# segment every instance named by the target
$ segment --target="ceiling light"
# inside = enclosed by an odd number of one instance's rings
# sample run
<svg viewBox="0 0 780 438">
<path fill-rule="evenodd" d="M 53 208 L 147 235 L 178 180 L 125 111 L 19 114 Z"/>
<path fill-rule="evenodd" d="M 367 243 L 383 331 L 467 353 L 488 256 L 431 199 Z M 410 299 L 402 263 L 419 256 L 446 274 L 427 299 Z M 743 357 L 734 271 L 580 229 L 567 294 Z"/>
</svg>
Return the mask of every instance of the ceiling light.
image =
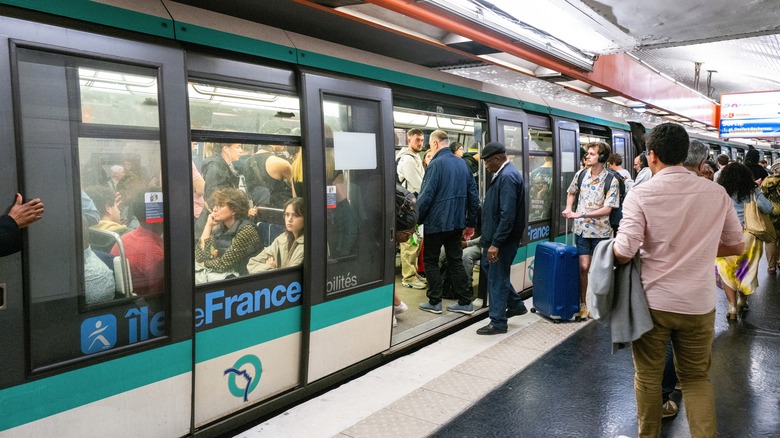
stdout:
<svg viewBox="0 0 780 438">
<path fill-rule="evenodd" d="M 588 71 L 593 71 L 593 65 L 597 57 L 593 54 L 579 49 L 547 32 L 509 15 L 502 14 L 470 0 L 420 0 L 424 3 L 457 16 L 477 25 L 495 32 L 551 57 L 567 63 L 577 68 Z"/>
</svg>

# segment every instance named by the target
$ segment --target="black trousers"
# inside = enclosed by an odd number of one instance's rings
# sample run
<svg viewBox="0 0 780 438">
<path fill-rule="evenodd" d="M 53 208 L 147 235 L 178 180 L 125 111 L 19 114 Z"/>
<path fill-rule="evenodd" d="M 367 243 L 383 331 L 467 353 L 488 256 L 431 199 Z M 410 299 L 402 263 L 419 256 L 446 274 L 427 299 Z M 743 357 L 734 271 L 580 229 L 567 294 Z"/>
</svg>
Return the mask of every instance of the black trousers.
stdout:
<svg viewBox="0 0 780 438">
<path fill-rule="evenodd" d="M 443 286 L 443 279 L 440 272 L 438 263 L 442 245 L 444 248 L 448 267 L 447 271 L 453 292 L 458 300 L 458 304 L 463 305 L 471 303 L 472 295 L 465 270 L 462 263 L 462 250 L 461 246 L 462 228 L 456 230 L 438 233 L 425 233 L 424 264 L 426 279 L 428 283 L 427 297 L 432 305 L 442 302 Z"/>
</svg>

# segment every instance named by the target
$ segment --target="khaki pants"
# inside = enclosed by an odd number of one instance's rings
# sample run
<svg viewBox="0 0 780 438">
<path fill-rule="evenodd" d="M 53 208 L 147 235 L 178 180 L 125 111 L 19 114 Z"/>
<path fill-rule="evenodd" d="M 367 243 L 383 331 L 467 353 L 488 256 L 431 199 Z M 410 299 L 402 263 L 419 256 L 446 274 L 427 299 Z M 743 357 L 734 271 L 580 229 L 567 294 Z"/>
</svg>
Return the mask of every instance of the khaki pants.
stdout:
<svg viewBox="0 0 780 438">
<path fill-rule="evenodd" d="M 400 257 L 402 273 L 402 281 L 407 283 L 415 280 L 417 275 L 417 268 L 418 256 L 421 242 L 417 240 L 417 245 L 414 246 L 408 241 L 399 244 L 400 248 Z"/>
<path fill-rule="evenodd" d="M 714 329 L 715 311 L 701 315 L 690 315 L 652 310 L 650 312 L 654 324 L 653 328 L 632 344 L 635 373 L 635 389 L 639 430 L 639 437 L 660 437 L 662 416 L 662 379 L 668 338 L 672 339 L 677 373 L 683 392 L 687 417 L 692 438 L 717 436 L 714 391 L 709 376 Z"/>
<path fill-rule="evenodd" d="M 768 264 L 768 269 L 771 270 L 775 269 L 777 267 L 778 259 L 778 240 L 773 241 L 765 243 L 765 247 L 766 257 Z"/>
</svg>

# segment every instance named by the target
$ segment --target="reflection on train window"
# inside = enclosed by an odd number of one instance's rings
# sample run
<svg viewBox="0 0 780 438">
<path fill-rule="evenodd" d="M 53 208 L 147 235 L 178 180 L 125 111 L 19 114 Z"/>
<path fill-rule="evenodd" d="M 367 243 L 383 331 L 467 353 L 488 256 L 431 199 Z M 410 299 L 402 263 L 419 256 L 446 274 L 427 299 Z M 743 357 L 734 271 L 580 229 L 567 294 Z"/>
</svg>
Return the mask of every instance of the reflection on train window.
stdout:
<svg viewBox="0 0 780 438">
<path fill-rule="evenodd" d="M 552 131 L 529 128 L 529 171 L 529 221 L 549 220 L 552 214 L 553 183 Z"/>
<path fill-rule="evenodd" d="M 199 167 L 193 161 L 193 216 L 196 242 L 195 253 L 196 285 L 302 265 L 304 253 L 303 233 L 305 220 L 303 197 L 303 164 L 300 146 L 206 142 L 196 143 L 192 143 L 194 160 L 201 162 Z"/>
<path fill-rule="evenodd" d="M 507 158 L 521 173 L 524 169 L 523 162 L 523 133 L 522 124 L 518 123 L 501 120 L 498 121 L 498 126 L 500 138 L 504 142 L 507 152 Z"/>
<path fill-rule="evenodd" d="M 327 96 L 323 99 L 326 194 L 327 276 L 326 293 L 331 294 L 340 292 L 381 279 L 382 260 L 375 260 L 383 255 L 380 241 L 375 237 L 382 234 L 384 198 L 382 188 L 382 173 L 378 171 L 379 108 L 377 102 L 343 97 Z"/>
<path fill-rule="evenodd" d="M 276 92 L 256 90 L 199 82 L 189 82 L 188 89 L 190 108 L 190 120 L 192 129 L 263 134 L 290 135 L 300 135 L 300 118 L 299 99 L 295 96 L 284 95 Z"/>
<path fill-rule="evenodd" d="M 579 145 L 577 142 L 577 131 L 563 128 L 558 130 L 560 155 L 561 159 L 560 165 L 561 173 L 559 189 L 560 203 L 557 211 L 559 215 L 566 208 L 567 196 L 566 191 L 574 176 L 579 167 Z M 560 221 L 558 232 L 562 234 L 565 230 L 567 221 Z"/>
<path fill-rule="evenodd" d="M 105 344 L 82 344 L 81 352 L 72 346 L 79 341 L 55 342 L 52 332 L 78 333 L 79 329 L 98 333 L 117 319 L 112 309 L 130 320 L 143 313 L 146 323 L 141 338 L 158 337 L 166 333 L 165 314 L 166 292 L 164 227 L 165 193 L 162 187 L 159 101 L 156 69 L 88 59 L 50 52 L 19 48 L 17 52 L 17 79 L 23 141 L 21 146 L 25 193 L 29 197 L 40 197 L 46 202 L 46 212 L 41 225 L 28 230 L 28 276 L 31 364 L 37 368 L 101 351 Z M 137 332 L 114 340 L 116 348 L 139 340 Z M 143 310 L 131 300 L 136 297 L 144 297 Z M 97 309 L 103 316 L 84 319 Z"/>
<path fill-rule="evenodd" d="M 81 67 L 78 69 L 81 103 L 81 114 L 83 123 L 116 125 L 142 127 L 159 127 L 157 78 L 118 71 Z"/>
</svg>

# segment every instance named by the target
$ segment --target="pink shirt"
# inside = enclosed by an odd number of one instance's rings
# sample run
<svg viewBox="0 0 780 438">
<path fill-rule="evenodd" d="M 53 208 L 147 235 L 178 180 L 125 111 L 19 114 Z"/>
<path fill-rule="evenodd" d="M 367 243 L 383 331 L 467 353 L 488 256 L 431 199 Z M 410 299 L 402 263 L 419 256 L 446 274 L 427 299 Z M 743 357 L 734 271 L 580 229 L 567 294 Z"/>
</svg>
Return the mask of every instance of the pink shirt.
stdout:
<svg viewBox="0 0 780 438">
<path fill-rule="evenodd" d="M 632 256 L 640 250 L 642 283 L 651 309 L 684 314 L 705 314 L 714 310 L 716 299 L 715 274 L 714 265 L 719 242 L 729 246 L 738 245 L 742 240 L 743 230 L 735 211 L 732 201 L 723 187 L 711 181 L 691 174 L 682 166 L 664 168 L 642 185 L 633 187 L 624 200 L 623 215 L 614 245 L 615 251 L 624 256 Z"/>
<path fill-rule="evenodd" d="M 203 209 L 205 201 L 203 196 L 193 193 L 193 200 L 194 216 L 195 218 L 199 217 Z M 194 163 L 192 163 L 192 167 L 193 183 L 198 179 L 202 179 L 203 178 Z"/>
</svg>

